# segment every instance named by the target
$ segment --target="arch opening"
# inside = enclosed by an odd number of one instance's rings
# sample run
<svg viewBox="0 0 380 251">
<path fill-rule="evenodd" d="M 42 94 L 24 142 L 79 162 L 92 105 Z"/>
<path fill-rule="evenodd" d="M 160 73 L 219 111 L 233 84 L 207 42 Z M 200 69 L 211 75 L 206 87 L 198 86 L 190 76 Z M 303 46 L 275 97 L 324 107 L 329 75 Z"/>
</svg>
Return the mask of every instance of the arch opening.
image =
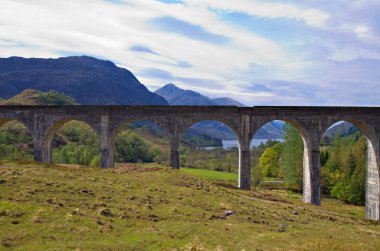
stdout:
<svg viewBox="0 0 380 251">
<path fill-rule="evenodd" d="M 297 193 L 301 196 L 301 192 L 305 195 L 305 183 L 308 182 L 305 178 L 305 173 L 309 172 L 305 168 L 305 146 L 307 144 L 304 131 L 299 124 L 292 121 L 274 120 L 261 126 L 254 135 L 251 145 L 251 177 L 252 185 L 264 189 L 273 190 L 290 190 Z"/>
<path fill-rule="evenodd" d="M 150 120 L 134 120 L 125 122 L 115 130 L 111 137 L 112 161 L 116 162 L 116 167 L 128 163 L 155 163 L 167 166 L 169 165 L 170 149 L 170 144 L 167 138 L 167 131 Z"/>
<path fill-rule="evenodd" d="M 377 155 L 375 153 L 376 143 L 371 134 L 371 132 L 363 122 L 347 119 L 349 120 L 339 121 L 334 123 L 327 129 L 323 133 L 320 144 L 321 187 L 321 191 L 325 196 L 343 201 L 355 205 L 366 206 L 366 216 L 370 219 L 379 220 L 379 176 Z"/>
<path fill-rule="evenodd" d="M 56 123 L 48 132 L 44 139 L 43 148 L 43 159 L 45 162 L 59 164 L 81 165 L 85 166 L 98 167 L 100 166 L 100 149 L 99 138 L 95 130 L 85 122 L 73 119 L 66 119 Z"/>
<path fill-rule="evenodd" d="M 16 120 L 0 120 L 0 160 L 23 161 L 32 161 L 34 158 L 34 146 L 33 137 L 27 128 L 24 124 Z"/>
<path fill-rule="evenodd" d="M 189 172 L 207 179 L 211 179 L 220 184 L 236 187 L 239 169 L 239 152 L 240 144 L 235 132 L 231 128 L 231 127 L 221 121 L 213 120 L 201 120 L 203 121 L 198 121 L 184 131 L 179 149 L 180 166 L 184 171 Z"/>
</svg>

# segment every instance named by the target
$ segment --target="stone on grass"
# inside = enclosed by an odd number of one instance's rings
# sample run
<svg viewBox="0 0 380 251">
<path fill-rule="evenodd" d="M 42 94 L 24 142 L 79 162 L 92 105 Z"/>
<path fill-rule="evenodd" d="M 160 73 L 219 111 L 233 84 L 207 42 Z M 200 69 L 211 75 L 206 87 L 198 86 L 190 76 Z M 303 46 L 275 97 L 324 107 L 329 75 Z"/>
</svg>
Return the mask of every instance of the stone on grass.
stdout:
<svg viewBox="0 0 380 251">
<path fill-rule="evenodd" d="M 103 208 L 99 210 L 99 214 L 103 216 L 108 216 L 106 217 L 110 216 L 114 216 L 113 215 L 110 209 L 106 208 Z"/>
<path fill-rule="evenodd" d="M 225 211 L 224 214 L 225 217 L 231 216 L 236 214 L 235 211 L 227 210 L 229 211 Z"/>
</svg>

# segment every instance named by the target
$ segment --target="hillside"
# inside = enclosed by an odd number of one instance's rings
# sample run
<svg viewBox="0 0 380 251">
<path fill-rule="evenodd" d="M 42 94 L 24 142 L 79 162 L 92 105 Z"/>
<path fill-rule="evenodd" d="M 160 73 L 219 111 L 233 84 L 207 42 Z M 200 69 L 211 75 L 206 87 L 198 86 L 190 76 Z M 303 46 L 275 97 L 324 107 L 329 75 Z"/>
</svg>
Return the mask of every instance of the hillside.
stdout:
<svg viewBox="0 0 380 251">
<path fill-rule="evenodd" d="M 0 58 L 0 98 L 9 98 L 16 95 L 26 89 L 32 89 L 45 92 L 53 90 L 63 93 L 73 98 L 80 104 L 91 104 L 158 105 L 167 105 L 167 101 L 160 96 L 151 92 L 143 85 L 142 85 L 132 73 L 126 69 L 118 67 L 113 63 L 105 60 L 101 60 L 86 56 L 63 57 L 56 59 L 28 58 L 15 57 L 5 58 Z"/>
<path fill-rule="evenodd" d="M 197 92 L 190 90 L 186 90 L 179 88 L 176 86 L 172 84 L 168 84 L 155 91 L 155 93 L 161 96 L 167 100 L 170 105 L 205 105 L 209 106 L 216 105 L 216 103 L 214 102 L 209 98 Z"/>
<path fill-rule="evenodd" d="M 77 104 L 74 99 L 63 94 L 52 91 L 46 92 L 42 92 L 30 89 L 26 89 L 20 93 L 8 99 L 4 99 L 0 100 L 0 105 L 73 105 Z"/>
<path fill-rule="evenodd" d="M 191 105 L 222 106 L 245 106 L 237 101 L 227 97 L 218 98 L 212 99 L 206 96 L 201 94 L 201 93 L 190 90 L 185 90 L 178 87 L 173 84 L 168 84 L 155 91 L 155 93 L 161 96 L 167 100 L 170 105 Z"/>
<path fill-rule="evenodd" d="M 223 98 L 216 98 L 210 99 L 215 103 L 217 104 L 215 105 L 224 106 L 237 106 L 241 107 L 245 106 L 245 105 L 231 98 L 225 97 L 221 97 Z"/>
<path fill-rule="evenodd" d="M 285 194 L 248 192 L 216 185 L 222 180 L 208 181 L 186 173 L 185 170 L 169 170 L 156 165 L 144 167 L 136 165 L 125 165 L 113 170 L 68 166 L 45 166 L 32 163 L 28 164 L 12 163 L 0 163 L 0 249 L 5 250 L 253 250 L 378 250 L 380 246 L 380 229 L 378 224 L 363 220 L 363 208 L 350 206 L 331 200 L 324 200 L 322 208 L 300 203 L 299 197 Z M 196 174 L 206 177 L 210 174 L 213 179 L 224 178 L 205 171 Z M 234 210 L 236 215 L 224 216 L 224 211 Z"/>
<path fill-rule="evenodd" d="M 155 91 L 155 93 L 160 95 L 167 100 L 170 105 L 203 105 L 210 106 L 208 105 L 223 106 L 245 106 L 237 101 L 227 97 L 211 99 L 208 97 L 197 92 L 190 90 L 186 90 L 179 88 L 173 84 L 168 84 Z M 192 127 L 192 134 L 202 134 L 206 135 L 210 137 L 221 139 L 235 139 L 235 136 L 231 130 L 227 126 L 222 123 L 215 121 L 204 121 L 197 124 Z M 256 133 L 255 138 L 258 139 L 278 139 L 283 137 L 283 129 L 273 124 L 273 122 L 265 125 Z"/>
<path fill-rule="evenodd" d="M 355 133 L 360 130 L 352 124 L 348 122 L 343 122 L 338 124 L 337 124 L 329 128 L 324 135 L 325 136 L 329 137 L 331 139 L 335 138 L 336 135 L 340 135 L 342 137 L 346 137 Z"/>
</svg>

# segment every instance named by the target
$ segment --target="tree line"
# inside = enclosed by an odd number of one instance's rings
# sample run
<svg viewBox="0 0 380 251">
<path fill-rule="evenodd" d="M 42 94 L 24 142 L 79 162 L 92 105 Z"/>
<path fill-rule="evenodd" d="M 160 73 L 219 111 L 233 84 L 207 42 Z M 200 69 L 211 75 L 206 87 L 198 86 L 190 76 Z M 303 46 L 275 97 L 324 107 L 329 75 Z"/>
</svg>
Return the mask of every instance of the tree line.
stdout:
<svg viewBox="0 0 380 251">
<path fill-rule="evenodd" d="M 321 169 L 321 193 L 353 204 L 364 205 L 365 201 L 366 160 L 366 137 L 359 132 L 353 134 L 343 138 L 337 134 L 334 139 L 330 140 L 330 144 L 321 147 L 320 155 Z M 286 123 L 284 130 L 285 132 L 284 143 L 278 142 L 265 149 L 259 160 L 259 176 L 268 178 L 272 177 L 281 178 L 284 182 L 285 188 L 300 191 L 302 191 L 303 175 L 303 143 L 302 138 L 297 129 Z"/>
</svg>

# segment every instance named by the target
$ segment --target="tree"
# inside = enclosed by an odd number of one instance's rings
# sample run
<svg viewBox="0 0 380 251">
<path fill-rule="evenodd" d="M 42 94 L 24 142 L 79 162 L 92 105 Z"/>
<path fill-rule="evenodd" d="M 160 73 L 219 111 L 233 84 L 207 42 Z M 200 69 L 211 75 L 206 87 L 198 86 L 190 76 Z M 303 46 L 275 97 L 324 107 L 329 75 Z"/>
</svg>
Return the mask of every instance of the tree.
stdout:
<svg viewBox="0 0 380 251">
<path fill-rule="evenodd" d="M 284 182 L 286 187 L 291 189 L 302 190 L 303 166 L 303 143 L 302 138 L 298 130 L 292 126 L 288 122 L 284 126 L 284 139 L 282 155 L 281 168 L 281 172 L 284 178 Z"/>
<path fill-rule="evenodd" d="M 152 152 L 149 147 L 136 133 L 129 129 L 119 134 L 116 140 L 115 149 L 116 147 L 116 157 L 117 161 L 122 162 L 130 162 L 134 163 L 139 162 L 152 162 L 155 156 Z"/>
<path fill-rule="evenodd" d="M 185 167 L 187 164 L 187 159 L 186 155 L 180 155 L 180 165 L 181 167 Z"/>
<path fill-rule="evenodd" d="M 357 165 L 356 164 L 356 160 L 354 156 L 351 151 L 349 157 L 347 167 L 348 167 L 346 171 L 346 179 L 349 180 L 356 169 Z"/>
<path fill-rule="evenodd" d="M 278 175 L 279 169 L 279 158 L 277 152 L 276 152 L 271 148 L 267 148 L 264 152 L 260 158 L 259 162 L 259 166 L 261 170 L 264 177 L 274 177 Z"/>
<path fill-rule="evenodd" d="M 39 92 L 39 96 L 43 104 L 52 105 L 73 105 L 77 104 L 77 103 L 73 97 L 67 96 L 63 93 L 60 93 L 54 90 L 50 90 L 49 92 Z"/>
</svg>

